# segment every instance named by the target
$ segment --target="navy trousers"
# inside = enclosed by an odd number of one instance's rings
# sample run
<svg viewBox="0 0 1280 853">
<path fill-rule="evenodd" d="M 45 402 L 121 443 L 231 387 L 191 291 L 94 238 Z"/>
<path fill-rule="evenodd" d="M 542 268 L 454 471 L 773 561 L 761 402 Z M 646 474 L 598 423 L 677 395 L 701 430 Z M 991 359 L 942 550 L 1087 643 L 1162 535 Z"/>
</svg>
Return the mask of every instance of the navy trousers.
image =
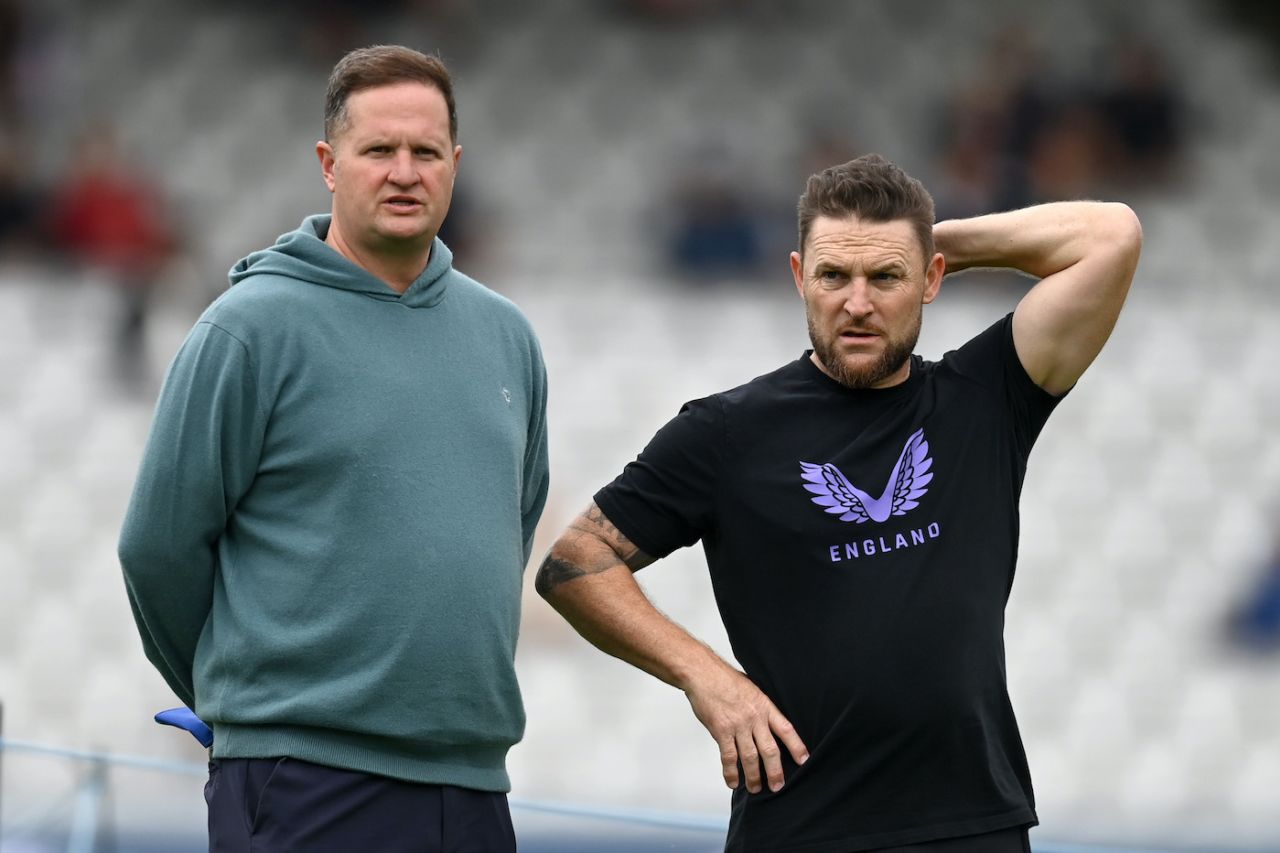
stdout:
<svg viewBox="0 0 1280 853">
<path fill-rule="evenodd" d="M 516 845 L 506 794 L 441 785 L 418 784 L 286 758 L 262 759 L 217 759 L 210 762 L 210 775 L 204 791 L 209 813 L 209 853 L 350 853 L 355 850 L 383 853 L 514 853 Z"/>
</svg>

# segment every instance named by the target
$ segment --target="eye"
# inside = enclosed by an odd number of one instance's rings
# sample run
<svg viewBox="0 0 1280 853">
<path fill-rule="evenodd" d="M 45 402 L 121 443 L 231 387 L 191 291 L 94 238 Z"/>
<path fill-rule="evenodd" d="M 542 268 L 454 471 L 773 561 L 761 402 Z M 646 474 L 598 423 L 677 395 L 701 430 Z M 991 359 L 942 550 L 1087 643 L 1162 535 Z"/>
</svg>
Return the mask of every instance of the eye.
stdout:
<svg viewBox="0 0 1280 853">
<path fill-rule="evenodd" d="M 433 148 L 421 147 L 414 149 L 414 156 L 424 159 L 439 159 L 439 151 Z"/>
<path fill-rule="evenodd" d="M 390 152 L 391 150 L 390 146 L 382 145 L 374 145 L 366 149 L 369 154 L 385 154 Z"/>
</svg>

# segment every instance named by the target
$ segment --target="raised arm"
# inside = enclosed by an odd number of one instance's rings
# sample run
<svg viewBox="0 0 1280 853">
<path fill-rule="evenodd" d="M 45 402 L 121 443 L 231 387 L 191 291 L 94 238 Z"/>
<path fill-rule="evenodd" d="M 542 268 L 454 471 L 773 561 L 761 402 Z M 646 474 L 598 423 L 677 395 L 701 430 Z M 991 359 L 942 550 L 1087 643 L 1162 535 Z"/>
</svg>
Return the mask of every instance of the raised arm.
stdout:
<svg viewBox="0 0 1280 853">
<path fill-rule="evenodd" d="M 782 788 L 783 778 L 780 750 L 774 736 L 781 740 L 798 764 L 807 760 L 808 751 L 790 723 L 750 680 L 654 607 L 632 576 L 634 572 L 654 562 L 613 525 L 595 503 L 575 519 L 553 545 L 537 573 L 536 589 L 585 638 L 608 654 L 617 657 L 684 691 L 698 720 L 707 728 L 719 746 L 724 780 L 730 788 L 738 787 L 740 762 L 748 791 L 755 793 L 762 789 L 761 763 L 771 791 Z"/>
<path fill-rule="evenodd" d="M 936 249 L 945 256 L 947 273 L 978 267 L 1014 268 L 1041 279 L 1019 302 L 1013 320 L 1014 342 L 1019 358 L 1031 379 L 1050 394 L 1059 395 L 1070 389 L 1097 356 L 1114 327 L 1135 272 L 1142 243 L 1141 225 L 1132 210 L 1123 204 L 1095 202 L 1058 202 L 997 214 L 939 222 L 934 229 Z"/>
</svg>

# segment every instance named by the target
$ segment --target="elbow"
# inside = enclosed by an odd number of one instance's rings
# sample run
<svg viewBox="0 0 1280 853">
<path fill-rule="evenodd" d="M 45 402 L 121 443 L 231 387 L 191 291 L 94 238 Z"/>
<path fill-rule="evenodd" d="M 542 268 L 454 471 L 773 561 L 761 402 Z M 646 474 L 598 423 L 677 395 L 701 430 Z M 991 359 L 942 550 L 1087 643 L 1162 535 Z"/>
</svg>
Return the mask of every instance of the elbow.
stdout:
<svg viewBox="0 0 1280 853">
<path fill-rule="evenodd" d="M 152 555 L 147 547 L 145 539 L 130 528 L 126 526 L 119 539 L 117 545 L 117 557 L 124 574 L 128 576 L 136 574 L 140 567 L 148 565 L 152 560 Z"/>
<path fill-rule="evenodd" d="M 554 543 L 539 567 L 535 579 L 535 589 L 541 597 L 558 610 L 563 599 L 564 585 L 593 573 L 590 564 L 583 561 L 583 556 L 573 543 L 563 538 Z"/>
<path fill-rule="evenodd" d="M 126 524 L 117 543 L 117 557 L 124 576 L 130 584 L 146 585 L 156 582 L 164 582 L 172 579 L 179 566 L 190 563 L 169 542 L 160 540 L 137 525 Z"/>
<path fill-rule="evenodd" d="M 535 578 L 535 589 L 540 596 L 549 603 L 553 604 L 556 596 L 555 589 L 565 578 L 566 567 L 570 565 L 555 556 L 555 547 L 549 551 L 538 568 Z"/>
<path fill-rule="evenodd" d="M 1137 259 L 1141 251 L 1143 240 L 1142 224 L 1134 210 L 1124 203 L 1112 202 L 1106 204 L 1106 215 L 1104 232 L 1108 241 L 1112 243 L 1123 256 L 1136 266 Z"/>
<path fill-rule="evenodd" d="M 540 566 L 536 573 L 534 586 L 537 593 L 545 600 L 549 602 L 552 591 L 552 587 L 547 570 L 547 566 L 546 559 Z"/>
</svg>

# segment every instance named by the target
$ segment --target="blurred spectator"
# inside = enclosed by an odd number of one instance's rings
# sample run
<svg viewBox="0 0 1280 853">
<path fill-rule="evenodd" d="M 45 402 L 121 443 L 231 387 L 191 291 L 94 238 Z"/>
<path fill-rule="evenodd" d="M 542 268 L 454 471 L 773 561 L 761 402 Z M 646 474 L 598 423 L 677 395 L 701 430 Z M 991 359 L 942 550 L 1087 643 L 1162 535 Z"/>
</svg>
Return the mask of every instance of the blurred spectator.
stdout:
<svg viewBox="0 0 1280 853">
<path fill-rule="evenodd" d="M 992 142 L 989 123 L 966 112 L 965 118 L 952 132 L 949 146 L 942 152 L 939 177 L 934 194 L 938 220 L 973 217 L 1002 208 L 999 192 L 1005 182 L 1001 179 L 1002 163 L 999 150 Z"/>
<path fill-rule="evenodd" d="M 675 200 L 677 215 L 676 231 L 671 246 L 671 257 L 678 267 L 693 275 L 749 273 L 756 269 L 762 260 L 756 226 L 749 201 L 725 183 L 710 180 L 690 183 L 681 188 Z"/>
<path fill-rule="evenodd" d="M 1050 102 L 1046 57 L 1041 53 L 1033 35 L 1024 27 L 1014 25 L 995 35 L 977 77 L 957 91 L 944 111 L 940 148 L 940 179 L 934 194 L 939 219 L 960 218 L 1027 205 L 1030 200 L 1026 162 Z"/>
<path fill-rule="evenodd" d="M 1097 77 L 1061 74 L 1025 27 L 1013 26 L 995 36 L 986 63 L 975 79 L 956 94 L 946 112 L 940 147 L 941 180 L 936 194 L 940 218 L 961 217 L 1048 201 L 1082 198 L 1122 188 L 1128 191 L 1157 188 L 1173 177 L 1183 141 L 1181 100 L 1159 52 L 1149 42 L 1117 36 Z"/>
<path fill-rule="evenodd" d="M 668 260 L 680 274 L 700 282 L 709 282 L 728 277 L 752 277 L 759 272 L 764 258 L 760 204 L 735 164 L 729 145 L 715 140 L 704 140 L 695 146 L 694 153 L 671 190 L 671 198 L 664 208 L 670 215 L 667 248 Z"/>
<path fill-rule="evenodd" d="M 19 78 L 20 57 L 27 28 L 25 11 L 19 0 L 0 0 L 0 255 L 7 254 L 17 247 L 31 244 L 34 234 L 32 218 L 37 207 L 37 192 L 30 182 L 31 169 L 22 144 L 24 118 L 22 114 Z"/>
<path fill-rule="evenodd" d="M 0 127 L 0 258 L 17 250 L 33 247 L 37 241 L 38 230 L 36 220 L 36 212 L 39 208 L 39 190 L 30 183 L 28 162 L 18 141 Z"/>
<path fill-rule="evenodd" d="M 1175 177 L 1183 141 L 1183 108 L 1180 95 L 1170 78 L 1165 60 L 1153 45 L 1140 41 L 1120 42 L 1113 51 L 1112 74 L 1101 97 L 1101 112 L 1114 139 L 1117 156 L 1113 161 L 1112 177 L 1119 183 L 1141 186 L 1163 183 Z"/>
<path fill-rule="evenodd" d="M 65 183 L 55 189 L 49 228 L 54 245 L 74 260 L 107 277 L 119 292 L 120 310 L 115 336 L 117 373 L 123 384 L 132 389 L 140 389 L 146 378 L 145 339 L 147 306 L 161 273 L 177 247 L 177 236 L 158 187 L 126 166 L 111 128 L 98 125 L 83 135 L 77 144 Z"/>
<path fill-rule="evenodd" d="M 1026 199 L 1021 203 L 1038 203 L 1059 200 L 1085 198 L 1099 190 L 1104 181 L 1103 159 L 1109 137 L 1101 115 L 1092 99 L 1079 95 L 1071 99 L 1062 98 L 1043 119 L 1030 138 L 1024 161 Z"/>
<path fill-rule="evenodd" d="M 1246 651 L 1257 652 L 1280 652 L 1280 553 L 1265 568 L 1243 598 L 1228 612 L 1227 625 L 1227 638 L 1234 645 Z"/>
</svg>

